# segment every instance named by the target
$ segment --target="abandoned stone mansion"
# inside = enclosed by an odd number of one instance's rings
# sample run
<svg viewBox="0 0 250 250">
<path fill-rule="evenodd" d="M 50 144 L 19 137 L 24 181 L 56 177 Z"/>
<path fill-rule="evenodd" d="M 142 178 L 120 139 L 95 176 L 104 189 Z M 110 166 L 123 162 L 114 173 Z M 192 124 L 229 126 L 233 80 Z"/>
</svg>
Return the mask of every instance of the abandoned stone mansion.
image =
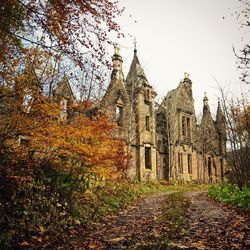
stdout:
<svg viewBox="0 0 250 250">
<path fill-rule="evenodd" d="M 223 178 L 226 146 L 225 119 L 219 102 L 215 122 L 212 118 L 207 97 L 204 97 L 203 115 L 200 124 L 197 124 L 192 93 L 192 82 L 187 74 L 175 89 L 168 92 L 160 105 L 155 102 L 156 93 L 148 81 L 143 69 L 139 61 L 136 48 L 134 51 L 134 56 L 127 77 L 124 77 L 122 66 L 123 60 L 120 54 L 119 48 L 115 48 L 115 52 L 112 58 L 113 64 L 113 70 L 111 76 L 111 80 L 106 93 L 101 102 L 100 107 L 108 116 L 111 121 L 117 123 L 115 136 L 126 141 L 132 155 L 132 163 L 127 176 L 139 178 L 139 180 L 158 179 L 177 180 L 182 181 L 195 180 L 203 182 L 218 181 Z"/>
<path fill-rule="evenodd" d="M 216 121 L 212 119 L 207 96 L 204 97 L 203 115 L 200 124 L 197 124 L 192 93 L 192 82 L 187 73 L 176 89 L 169 91 L 160 104 L 156 103 L 155 98 L 157 94 L 149 83 L 142 67 L 139 61 L 136 48 L 134 51 L 134 56 L 126 79 L 124 76 L 122 67 L 123 61 L 119 48 L 115 48 L 114 54 L 112 58 L 113 68 L 111 76 L 111 80 L 106 93 L 100 103 L 99 109 L 103 112 L 107 114 L 109 120 L 117 125 L 116 126 L 113 136 L 120 139 L 124 140 L 132 157 L 130 167 L 127 173 L 130 178 L 136 178 L 140 180 L 165 179 L 168 180 L 210 182 L 219 181 L 223 178 L 226 146 L 226 128 L 225 119 L 219 103 L 217 108 Z M 72 94 L 69 84 L 61 86 L 60 92 L 69 95 L 65 96 L 68 100 Z"/>
</svg>

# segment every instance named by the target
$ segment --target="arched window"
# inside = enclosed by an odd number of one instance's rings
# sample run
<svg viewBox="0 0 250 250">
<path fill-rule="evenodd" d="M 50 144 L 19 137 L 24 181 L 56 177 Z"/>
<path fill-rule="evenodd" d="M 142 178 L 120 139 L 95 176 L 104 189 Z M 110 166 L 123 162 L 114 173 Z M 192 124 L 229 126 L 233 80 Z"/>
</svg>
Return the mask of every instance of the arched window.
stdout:
<svg viewBox="0 0 250 250">
<path fill-rule="evenodd" d="M 123 107 L 121 106 L 116 106 L 116 122 L 118 126 L 123 126 Z"/>
</svg>

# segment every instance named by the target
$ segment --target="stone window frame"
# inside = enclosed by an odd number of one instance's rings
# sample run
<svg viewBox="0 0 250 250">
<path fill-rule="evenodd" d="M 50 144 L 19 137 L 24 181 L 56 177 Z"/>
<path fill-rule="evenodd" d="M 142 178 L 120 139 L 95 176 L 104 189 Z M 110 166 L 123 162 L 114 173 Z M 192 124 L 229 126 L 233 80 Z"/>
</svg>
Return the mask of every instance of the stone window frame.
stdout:
<svg viewBox="0 0 250 250">
<path fill-rule="evenodd" d="M 191 117 L 185 114 L 184 113 L 181 117 L 181 134 L 184 140 L 186 138 L 191 140 Z"/>
</svg>

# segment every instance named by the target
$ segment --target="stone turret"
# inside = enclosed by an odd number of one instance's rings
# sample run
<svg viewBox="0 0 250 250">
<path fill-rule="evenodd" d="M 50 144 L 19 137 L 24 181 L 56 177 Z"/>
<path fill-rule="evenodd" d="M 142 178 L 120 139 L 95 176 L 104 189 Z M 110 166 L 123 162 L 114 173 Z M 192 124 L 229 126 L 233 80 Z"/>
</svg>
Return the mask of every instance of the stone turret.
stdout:
<svg viewBox="0 0 250 250">
<path fill-rule="evenodd" d="M 120 54 L 120 48 L 116 47 L 114 47 L 114 55 L 112 57 L 113 66 L 113 70 L 111 76 L 111 80 L 117 79 L 118 80 L 122 80 L 123 82 L 124 78 L 123 72 L 122 70 L 122 66 L 123 62 L 122 58 Z"/>
<path fill-rule="evenodd" d="M 137 159 L 136 163 L 137 167 L 137 177 L 142 180 L 155 179 L 156 177 L 156 147 L 155 124 L 155 101 L 156 93 L 152 87 L 149 83 L 142 67 L 138 58 L 137 50 L 135 46 L 133 59 L 126 80 L 126 87 L 128 91 L 130 97 L 130 101 L 132 105 L 137 123 L 136 126 L 137 135 L 136 139 L 137 151 Z"/>
<path fill-rule="evenodd" d="M 205 152 L 209 152 L 218 153 L 218 148 L 217 133 L 214 120 L 212 118 L 208 101 L 209 101 L 208 98 L 205 92 L 205 95 L 203 101 L 203 113 L 200 126 L 200 136 L 201 140 L 200 143 L 204 151 Z"/>
<path fill-rule="evenodd" d="M 208 98 L 206 94 L 206 92 L 204 93 L 203 104 L 203 115 L 210 115 L 211 116 L 209 105 Z"/>
<path fill-rule="evenodd" d="M 188 73 L 184 73 L 183 85 L 185 86 L 186 90 L 190 97 L 192 97 L 192 82 L 190 78 Z"/>
</svg>

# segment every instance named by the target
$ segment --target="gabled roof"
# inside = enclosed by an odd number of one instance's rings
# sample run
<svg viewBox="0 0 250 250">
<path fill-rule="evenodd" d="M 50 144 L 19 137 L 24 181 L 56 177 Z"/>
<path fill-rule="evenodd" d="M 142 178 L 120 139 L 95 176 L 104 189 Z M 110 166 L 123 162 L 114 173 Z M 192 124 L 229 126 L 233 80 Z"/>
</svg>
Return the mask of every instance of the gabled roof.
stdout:
<svg viewBox="0 0 250 250">
<path fill-rule="evenodd" d="M 194 106 L 193 101 L 192 92 L 188 92 L 187 87 L 183 81 L 180 81 L 178 87 L 168 92 L 166 96 L 164 98 L 163 102 L 167 109 L 172 109 L 176 110 L 177 109 L 190 114 L 195 114 Z"/>
<path fill-rule="evenodd" d="M 58 84 L 54 90 L 54 95 L 63 97 L 71 100 L 75 100 L 75 98 L 71 87 L 68 79 L 66 75 L 64 75 L 62 79 Z"/>
</svg>

